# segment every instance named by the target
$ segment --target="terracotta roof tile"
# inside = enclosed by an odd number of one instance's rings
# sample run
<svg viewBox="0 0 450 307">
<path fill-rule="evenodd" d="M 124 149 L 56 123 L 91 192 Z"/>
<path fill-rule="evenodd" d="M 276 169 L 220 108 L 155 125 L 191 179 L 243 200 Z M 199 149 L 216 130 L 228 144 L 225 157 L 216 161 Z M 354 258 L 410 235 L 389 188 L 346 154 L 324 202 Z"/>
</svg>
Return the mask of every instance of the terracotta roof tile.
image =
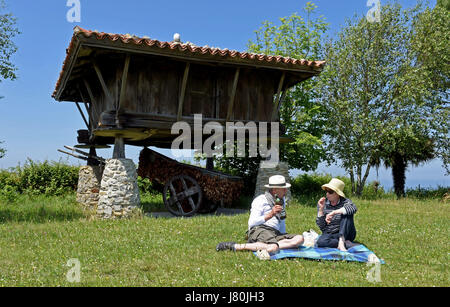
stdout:
<svg viewBox="0 0 450 307">
<path fill-rule="evenodd" d="M 112 42 L 116 42 L 119 41 L 125 44 L 144 45 L 151 47 L 156 47 L 163 49 L 177 50 L 183 52 L 188 52 L 195 54 L 218 56 L 224 58 L 228 57 L 240 59 L 246 59 L 261 63 L 281 63 L 296 66 L 300 69 L 306 67 L 320 71 L 325 64 L 325 61 L 315 61 L 301 60 L 288 57 L 259 54 L 245 52 L 241 52 L 234 50 L 215 48 L 207 46 L 200 47 L 190 43 L 168 42 L 161 41 L 145 37 L 141 38 L 127 34 L 116 34 L 87 30 L 77 26 L 74 29 L 74 33 L 69 47 L 66 51 L 67 55 L 58 81 L 57 82 L 55 91 L 53 95 L 54 98 L 59 87 L 64 73 L 66 69 L 72 52 L 74 48 L 77 37 L 82 36 L 86 38 L 94 37 L 98 40 L 108 40 Z"/>
</svg>

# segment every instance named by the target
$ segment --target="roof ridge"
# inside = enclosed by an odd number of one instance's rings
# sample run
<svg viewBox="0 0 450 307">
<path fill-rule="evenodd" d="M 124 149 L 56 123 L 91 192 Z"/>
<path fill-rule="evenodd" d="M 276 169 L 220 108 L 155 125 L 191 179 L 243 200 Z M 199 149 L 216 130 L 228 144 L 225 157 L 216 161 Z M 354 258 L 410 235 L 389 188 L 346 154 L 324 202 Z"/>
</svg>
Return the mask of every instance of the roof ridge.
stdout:
<svg viewBox="0 0 450 307">
<path fill-rule="evenodd" d="M 171 42 L 154 39 L 147 36 L 141 37 L 129 34 L 117 34 L 102 32 L 95 30 L 89 30 L 76 26 L 74 29 L 74 36 L 82 35 L 88 38 L 94 35 L 97 39 L 102 40 L 107 38 L 111 41 L 116 41 L 120 40 L 123 43 L 127 44 L 131 42 L 137 45 L 145 44 L 151 47 L 156 45 L 159 48 L 164 49 L 168 48 L 172 50 L 177 49 L 181 51 L 185 51 L 187 50 L 192 53 L 197 53 L 214 55 L 218 55 L 222 57 L 230 56 L 233 57 L 239 57 L 243 59 L 247 59 L 263 61 L 280 63 L 319 68 L 323 67 L 327 61 L 315 61 L 303 59 L 299 59 L 287 56 L 279 55 L 271 55 L 260 53 L 254 53 L 246 51 L 231 50 L 227 48 L 211 47 L 207 45 L 203 46 L 199 46 L 189 42 L 184 43 L 180 42 Z"/>
</svg>

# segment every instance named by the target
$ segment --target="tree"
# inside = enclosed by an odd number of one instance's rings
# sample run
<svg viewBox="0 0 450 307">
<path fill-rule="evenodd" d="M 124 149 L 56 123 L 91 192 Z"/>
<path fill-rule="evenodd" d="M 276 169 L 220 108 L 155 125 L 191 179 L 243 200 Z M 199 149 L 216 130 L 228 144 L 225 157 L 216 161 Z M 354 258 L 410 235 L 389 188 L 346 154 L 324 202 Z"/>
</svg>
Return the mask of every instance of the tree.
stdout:
<svg viewBox="0 0 450 307">
<path fill-rule="evenodd" d="M 433 138 L 435 144 L 436 156 L 440 157 L 449 175 L 450 173 L 449 165 L 450 159 L 449 120 L 450 116 L 449 101 L 450 73 L 450 39 L 448 33 L 450 26 L 450 16 L 449 7 L 450 1 L 447 1 L 447 9 L 440 5 L 436 5 L 433 9 L 427 7 L 419 14 L 415 18 L 413 22 L 413 32 L 411 42 L 411 51 L 415 60 L 414 66 L 410 72 L 411 78 L 414 82 L 414 86 L 412 89 L 419 96 L 423 97 L 424 103 L 424 107 L 428 109 L 424 114 L 430 115 L 423 119 L 426 123 L 429 136 Z"/>
<path fill-rule="evenodd" d="M 11 13 L 5 13 L 6 6 L 4 0 L 1 0 L 0 3 L 0 83 L 4 79 L 16 80 L 16 76 L 15 72 L 17 69 L 11 61 L 11 56 L 18 50 L 12 39 L 20 33 L 16 27 L 16 20 Z M 6 150 L 0 147 L 0 158 L 4 157 Z"/>
<path fill-rule="evenodd" d="M 321 141 L 324 124 L 322 118 L 321 107 L 312 103 L 317 94 L 316 89 L 317 80 L 313 78 L 298 84 L 287 92 L 280 109 L 280 121 L 285 130 L 285 134 L 296 141 L 289 144 L 280 144 L 280 160 L 288 162 L 291 167 L 307 171 L 316 169 L 318 164 L 325 158 L 326 152 Z M 313 19 L 317 6 L 308 1 L 303 10 L 307 17 L 305 18 L 295 13 L 288 17 L 280 18 L 280 25 L 276 26 L 272 22 L 264 21 L 261 27 L 256 32 L 256 41 L 250 40 L 248 44 L 248 52 L 272 55 L 278 55 L 300 59 L 315 60 L 322 60 L 322 37 L 328 29 L 328 25 L 322 15 Z M 246 183 L 246 194 L 253 194 L 261 157 L 249 158 L 247 153 L 245 158 L 233 157 L 235 158 L 215 157 L 215 161 L 218 168 L 226 172 L 243 177 Z"/>
<path fill-rule="evenodd" d="M 3 158 L 4 157 L 6 153 L 6 149 L 0 147 L 0 158 Z M 1 145 L 3 142 L 0 142 Z"/>
<path fill-rule="evenodd" d="M 420 62 L 419 53 L 413 48 L 414 38 L 418 39 L 416 32 L 417 21 L 420 17 L 423 10 L 420 5 L 410 10 L 403 10 L 399 4 L 389 4 L 382 7 L 380 22 L 369 22 L 365 17 L 348 20 L 335 41 L 330 41 L 326 46 L 326 59 L 328 64 L 322 76 L 320 85 L 321 93 L 318 97 L 318 101 L 330 116 L 327 122 L 328 128 L 326 140 L 328 149 L 348 172 L 352 183 L 352 191 L 360 195 L 371 169 L 380 156 L 387 157 L 386 152 L 394 154 L 396 150 L 386 150 L 389 146 L 395 149 L 408 148 L 407 138 L 398 136 L 412 135 L 417 131 L 430 138 L 433 133 L 448 139 L 448 137 L 433 129 L 433 119 L 437 119 L 436 111 L 443 120 L 442 104 L 435 99 L 430 99 L 432 90 L 427 88 L 428 84 L 437 89 L 438 81 L 432 83 L 423 71 L 425 66 Z"/>
<path fill-rule="evenodd" d="M 320 106 L 313 103 L 317 95 L 316 87 L 318 78 L 312 78 L 293 87 L 286 95 L 280 110 L 280 122 L 286 129 L 286 135 L 296 141 L 292 143 L 280 145 L 280 159 L 287 162 L 291 167 L 307 171 L 316 169 L 319 163 L 325 159 L 325 150 L 321 141 L 323 133 L 324 122 Z M 249 41 L 248 48 L 249 52 L 277 55 L 299 59 L 318 60 L 323 60 L 323 37 L 328 29 L 328 24 L 323 16 L 312 18 L 316 13 L 317 6 L 311 2 L 307 2 L 303 10 L 307 18 L 300 16 L 295 13 L 288 17 L 280 18 L 281 25 L 277 26 L 268 21 L 264 21 L 262 27 L 256 32 L 256 41 Z"/>
<path fill-rule="evenodd" d="M 4 0 L 1 0 L 0 3 L 0 75 L 2 79 L 6 79 L 15 80 L 17 77 L 15 73 L 17 69 L 11 61 L 11 57 L 17 50 L 17 46 L 13 43 L 13 38 L 20 33 L 16 25 L 16 18 L 10 13 L 3 12 L 6 8 Z"/>
<path fill-rule="evenodd" d="M 437 0 L 437 6 L 439 6 L 448 10 L 450 10 L 450 0 Z"/>
<path fill-rule="evenodd" d="M 429 161 L 435 157 L 435 151 L 433 141 L 426 135 L 422 135 L 423 132 L 418 131 L 414 131 L 411 129 L 402 129 L 388 132 L 391 134 L 390 138 L 393 142 L 380 147 L 380 156 L 375 159 L 377 160 L 371 162 L 378 168 L 382 161 L 386 168 L 390 167 L 392 170 L 392 175 L 394 187 L 394 191 L 398 198 L 405 197 L 406 170 L 409 164 L 417 166 L 421 163 Z"/>
</svg>

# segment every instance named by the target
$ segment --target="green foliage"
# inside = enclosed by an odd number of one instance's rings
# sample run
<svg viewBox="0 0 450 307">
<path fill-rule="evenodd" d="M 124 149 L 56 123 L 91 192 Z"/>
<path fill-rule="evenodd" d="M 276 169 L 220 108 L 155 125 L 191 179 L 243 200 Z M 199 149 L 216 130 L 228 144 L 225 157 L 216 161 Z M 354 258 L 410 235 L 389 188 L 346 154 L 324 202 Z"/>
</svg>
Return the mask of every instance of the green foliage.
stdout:
<svg viewBox="0 0 450 307">
<path fill-rule="evenodd" d="M 16 188 L 16 187 L 10 185 L 6 185 L 1 189 L 0 190 L 0 200 L 7 203 L 16 203 L 17 200 L 19 196 L 19 194 Z"/>
<path fill-rule="evenodd" d="M 19 192 L 22 193 L 42 194 L 51 195 L 61 195 L 76 189 L 78 182 L 78 178 L 79 168 L 75 166 L 71 166 L 61 162 L 52 162 L 46 161 L 42 162 L 35 162 L 30 159 L 28 159 L 24 166 L 18 166 L 14 169 L 10 171 L 0 170 L 0 189 L 2 189 L 6 186 L 11 186 Z"/>
<path fill-rule="evenodd" d="M 13 41 L 12 41 L 14 37 L 20 33 L 16 26 L 16 18 L 10 13 L 5 13 L 4 11 L 6 7 L 4 0 L 1 0 L 0 3 L 0 76 L 4 79 L 8 79 L 12 80 L 16 79 L 15 71 L 17 70 L 15 66 L 11 61 L 11 57 L 17 50 L 17 48 Z"/>
<path fill-rule="evenodd" d="M 321 139 L 324 132 L 323 128 L 325 124 L 322 113 L 323 109 L 313 102 L 317 95 L 317 78 L 312 78 L 295 86 L 286 93 L 280 109 L 280 122 L 286 129 L 286 135 L 295 140 L 292 144 L 280 144 L 280 159 L 289 163 L 292 168 L 308 171 L 316 169 L 318 164 L 327 157 Z M 294 13 L 288 17 L 280 18 L 280 24 L 276 25 L 265 20 L 259 30 L 255 31 L 256 41 L 249 41 L 248 46 L 249 52 L 277 55 L 299 59 L 316 60 L 323 60 L 322 38 L 328 29 L 328 24 L 323 16 L 311 18 L 316 14 L 317 6 L 311 2 L 307 2 L 303 10 L 306 18 Z"/>
<path fill-rule="evenodd" d="M 443 200 L 446 195 L 450 195 L 450 188 L 448 187 L 442 187 L 440 186 L 436 188 L 422 188 L 419 186 L 413 189 L 407 189 L 406 192 L 406 197 L 425 200 L 426 199 L 436 199 Z"/>
<path fill-rule="evenodd" d="M 243 196 L 244 195 L 253 197 L 255 191 L 257 175 L 262 159 L 260 156 L 252 158 L 249 157 L 249 146 L 247 141 L 246 146 L 246 150 L 245 157 L 237 157 L 230 158 L 223 156 L 218 156 L 214 158 L 215 164 L 215 169 L 222 172 L 230 175 L 242 177 L 244 182 L 244 186 L 242 192 Z M 235 147 L 235 153 L 236 151 L 236 145 Z"/>
<path fill-rule="evenodd" d="M 6 154 L 6 149 L 5 149 L 1 147 L 0 148 L 0 158 L 3 158 Z M 1 145 L 3 142 L 0 142 Z"/>
<path fill-rule="evenodd" d="M 447 31 L 450 27 L 450 13 L 448 9 L 450 1 L 446 1 L 447 9 L 439 5 L 432 9 L 428 7 L 415 17 L 413 21 L 414 26 L 411 41 L 411 51 L 415 59 L 415 64 L 409 75 L 409 79 L 405 80 L 410 86 L 411 93 L 422 98 L 423 103 L 419 111 L 424 113 L 419 123 L 434 141 L 435 145 L 436 153 L 441 159 L 449 175 L 450 173 L 450 147 L 449 130 L 450 124 L 449 120 L 450 116 L 449 100 L 450 76 L 450 38 Z"/>
<path fill-rule="evenodd" d="M 289 182 L 292 184 L 291 191 L 294 198 L 300 201 L 311 205 L 316 206 L 318 200 L 326 195 L 325 194 L 321 187 L 325 184 L 329 182 L 333 177 L 328 174 L 303 174 L 298 176 Z M 347 196 L 351 196 L 351 185 L 349 179 L 346 177 L 336 177 L 344 182 L 345 184 L 344 194 Z"/>
<path fill-rule="evenodd" d="M 439 6 L 448 10 L 450 10 L 450 0 L 437 0 L 437 6 Z"/>
<path fill-rule="evenodd" d="M 348 172 L 352 182 L 352 189 L 357 195 L 361 194 L 370 171 L 376 161 L 383 153 L 387 156 L 397 153 L 401 148 L 405 149 L 405 156 L 423 150 L 421 146 L 411 146 L 420 142 L 410 143 L 411 137 L 418 136 L 422 139 L 431 139 L 441 144 L 448 144 L 448 110 L 441 100 L 431 99 L 434 91 L 438 91 L 445 77 L 439 77 L 439 69 L 448 69 L 448 47 L 448 35 L 441 33 L 440 39 L 424 39 L 425 31 L 418 31 L 420 25 L 428 25 L 424 29 L 433 29 L 430 24 L 419 22 L 424 10 L 420 5 L 410 10 L 403 10 L 399 4 L 388 4 L 382 7 L 380 22 L 369 23 L 365 17 L 348 20 L 346 25 L 340 32 L 337 39 L 326 44 L 326 56 L 328 64 L 321 77 L 319 102 L 329 116 L 327 123 L 327 149 L 334 154 Z M 416 47 L 416 42 L 426 40 L 429 49 L 436 48 L 442 53 L 440 62 L 433 58 L 428 66 Z M 437 80 L 433 81 L 430 73 L 434 69 Z"/>
</svg>

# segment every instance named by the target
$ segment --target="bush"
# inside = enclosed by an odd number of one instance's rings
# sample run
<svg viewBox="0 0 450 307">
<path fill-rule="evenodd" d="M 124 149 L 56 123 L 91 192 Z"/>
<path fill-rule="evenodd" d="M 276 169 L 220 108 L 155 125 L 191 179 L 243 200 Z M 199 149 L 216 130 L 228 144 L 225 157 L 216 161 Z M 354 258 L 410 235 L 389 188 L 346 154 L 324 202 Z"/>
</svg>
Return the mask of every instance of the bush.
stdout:
<svg viewBox="0 0 450 307">
<path fill-rule="evenodd" d="M 10 185 L 6 185 L 0 189 L 0 201 L 2 201 L 11 204 L 16 203 L 17 200 L 19 196 L 19 194 L 16 188 L 16 187 Z"/>
<path fill-rule="evenodd" d="M 315 205 L 320 198 L 325 196 L 325 194 L 321 187 L 325 184 L 329 182 L 334 177 L 328 174 L 317 174 L 315 173 L 310 175 L 306 174 L 299 175 L 290 182 L 292 186 L 291 189 L 292 196 L 301 202 L 310 204 Z M 351 195 L 351 184 L 349 179 L 345 177 L 336 177 L 341 180 L 345 183 L 344 193 L 347 197 Z"/>
<path fill-rule="evenodd" d="M 420 199 L 444 199 L 444 198 L 446 194 L 450 194 L 450 188 L 448 187 L 443 187 L 439 186 L 437 189 L 427 188 L 421 188 L 420 186 L 414 189 L 407 189 L 406 192 L 406 196 L 408 197 Z"/>
<path fill-rule="evenodd" d="M 28 193 L 52 195 L 60 195 L 76 190 L 78 182 L 79 167 L 73 166 L 60 162 L 51 162 L 47 161 L 43 162 L 35 162 L 30 159 L 29 158 L 23 167 L 19 166 L 9 171 L 3 170 L 0 171 L 0 190 L 4 190 L 6 186 L 12 188 L 17 192 L 22 193 L 26 192 Z"/>
</svg>

